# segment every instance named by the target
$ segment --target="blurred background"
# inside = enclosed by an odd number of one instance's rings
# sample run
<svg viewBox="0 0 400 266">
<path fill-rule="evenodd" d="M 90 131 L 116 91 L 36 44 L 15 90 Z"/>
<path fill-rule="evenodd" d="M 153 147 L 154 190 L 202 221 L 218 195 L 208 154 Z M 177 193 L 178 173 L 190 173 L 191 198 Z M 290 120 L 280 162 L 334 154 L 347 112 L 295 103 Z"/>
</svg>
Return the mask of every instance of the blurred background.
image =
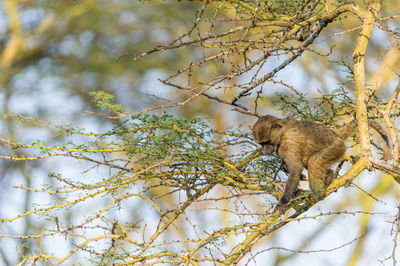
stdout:
<svg viewBox="0 0 400 266">
<path fill-rule="evenodd" d="M 194 62 L 198 62 L 210 54 L 201 47 L 189 45 L 152 53 L 136 59 L 135 56 L 169 43 L 190 30 L 203 5 L 202 1 L 156 1 L 102 0 L 53 1 L 1 0 L 0 5 L 0 106 L 3 116 L 0 122 L 0 138 L 17 142 L 53 145 L 65 144 L 66 140 L 56 127 L 46 125 L 43 121 L 69 128 L 79 128 L 86 132 L 105 132 L 112 129 L 112 121 L 94 113 L 102 113 L 89 93 L 100 90 L 115 95 L 114 102 L 122 104 L 128 113 L 185 100 L 183 92 L 160 81 L 165 79 Z M 397 251 L 394 223 L 398 211 L 399 187 L 392 177 L 376 172 L 365 172 L 356 179 L 356 185 L 339 191 L 314 207 L 308 214 L 350 211 L 357 214 L 324 215 L 298 222 L 291 223 L 270 235 L 258 245 L 262 249 L 280 247 L 255 256 L 248 265 L 392 265 L 394 260 L 385 260 Z M 346 63 L 350 64 L 360 21 L 350 16 L 329 25 L 313 43 L 317 52 L 308 51 L 274 77 L 275 82 L 281 80 L 301 93 L 312 103 L 324 94 L 343 88 L 353 91 Z M 10 218 L 36 207 L 49 205 L 49 197 L 29 188 L 39 188 L 52 182 L 47 175 L 54 172 L 61 173 L 67 178 L 94 180 L 108 175 L 103 168 L 86 175 L 87 163 L 68 158 L 50 158 L 30 161 L 0 160 L 0 218 Z M 14 265 L 21 260 L 20 254 L 28 255 L 44 251 L 63 256 L 76 246 L 76 238 L 55 237 L 44 240 L 30 240 L 27 245 L 23 239 L 10 237 L 14 235 L 32 235 L 46 232 L 46 216 L 28 216 L 10 223 L 1 224 L 0 253 L 0 265 Z M 397 83 L 400 58 L 398 41 L 377 25 L 374 31 L 367 50 L 366 72 L 370 86 L 379 88 L 376 94 L 386 100 L 390 97 Z M 202 117 L 209 120 L 214 128 L 220 132 L 234 127 L 246 132 L 257 119 L 232 110 L 232 106 L 201 96 L 189 104 L 166 111 L 182 118 Z M 264 86 L 262 100 L 257 108 L 260 114 L 288 115 L 272 104 L 278 97 L 276 93 L 293 94 L 293 90 L 284 85 L 270 82 Z M 194 84 L 203 84 L 217 74 L 230 73 L 232 64 L 228 65 L 220 62 L 211 62 L 190 73 L 188 80 Z M 400 0 L 384 1 L 380 16 L 397 16 L 383 23 L 394 31 L 399 30 Z M 115 210 L 115 215 L 129 221 L 129 217 L 136 217 L 131 222 L 140 221 L 144 214 L 142 204 L 126 204 L 129 211 Z M 231 219 L 229 213 L 208 217 L 197 217 L 198 226 L 214 225 L 229 226 Z M 220 8 L 218 15 L 231 22 L 219 26 L 221 31 L 236 27 L 235 20 L 238 10 Z M 265 74 L 285 60 L 285 55 L 276 54 L 259 70 Z M 81 214 L 68 210 L 60 218 L 67 224 L 74 224 Z M 212 92 L 225 100 L 233 94 L 228 88 L 236 85 L 237 80 L 223 88 Z M 90 263 L 84 255 L 75 253 L 68 263 Z M 246 64 L 239 55 L 229 58 L 239 66 Z M 240 77 L 240 82 L 247 82 L 255 73 L 247 73 Z M 254 97 L 248 100 L 244 100 L 242 104 L 254 107 Z M 221 195 L 230 194 L 223 187 L 213 193 Z M 83 209 L 89 210 L 100 202 L 90 202 Z M 257 205 L 263 199 L 247 197 Z M 178 84 L 184 84 L 186 80 L 177 76 Z M 260 54 L 256 51 L 249 57 L 257 58 Z M 299 253 L 288 250 L 302 250 L 311 252 Z M 151 113 L 161 114 L 164 110 L 157 110 Z M 213 29 L 204 27 L 204 33 Z M 207 47 L 217 50 L 222 47 Z M 72 139 L 79 142 L 79 136 Z M 221 4 L 216 1 L 214 8 Z"/>
</svg>

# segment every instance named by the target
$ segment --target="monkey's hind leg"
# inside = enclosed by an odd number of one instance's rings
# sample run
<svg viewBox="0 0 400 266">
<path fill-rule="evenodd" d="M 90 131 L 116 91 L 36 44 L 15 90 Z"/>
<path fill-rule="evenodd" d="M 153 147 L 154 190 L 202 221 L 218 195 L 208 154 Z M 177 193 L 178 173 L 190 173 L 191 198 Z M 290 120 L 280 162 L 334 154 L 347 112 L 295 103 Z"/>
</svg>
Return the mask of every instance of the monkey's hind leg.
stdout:
<svg viewBox="0 0 400 266">
<path fill-rule="evenodd" d="M 334 171 L 330 169 L 328 169 L 325 180 L 325 188 L 326 188 L 332 183 L 335 178 L 335 171 Z"/>
<path fill-rule="evenodd" d="M 332 144 L 310 157 L 308 164 L 309 183 L 310 187 L 314 194 L 313 197 L 315 200 L 319 200 L 325 196 L 325 191 L 334 178 L 334 171 L 330 170 L 330 166 L 343 156 L 346 148 L 342 141 L 334 141 Z"/>
<path fill-rule="evenodd" d="M 312 198 L 316 200 L 322 199 L 325 194 L 325 187 L 327 182 L 326 178 L 328 173 L 327 169 L 323 166 L 323 161 L 322 163 L 320 159 L 318 159 L 319 155 L 317 155 L 310 158 L 310 160 L 308 169 L 309 179 L 309 184 L 311 191 L 312 189 L 313 194 Z"/>
</svg>

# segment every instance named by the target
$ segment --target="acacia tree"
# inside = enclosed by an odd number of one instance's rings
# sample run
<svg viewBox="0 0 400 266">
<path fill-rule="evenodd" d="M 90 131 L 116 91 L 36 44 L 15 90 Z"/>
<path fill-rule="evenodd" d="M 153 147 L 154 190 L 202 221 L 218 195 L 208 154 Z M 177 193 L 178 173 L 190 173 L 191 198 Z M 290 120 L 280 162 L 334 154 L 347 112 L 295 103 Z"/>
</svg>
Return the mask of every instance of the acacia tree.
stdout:
<svg viewBox="0 0 400 266">
<path fill-rule="evenodd" d="M 2 239 L 18 239 L 22 245 L 17 248 L 20 264 L 69 263 L 73 258 L 108 265 L 177 263 L 189 265 L 250 263 L 278 248 L 269 243 L 267 237 L 296 221 L 349 214 L 343 210 L 312 213 L 310 209 L 316 204 L 305 196 L 298 198 L 287 207 L 295 209 L 287 216 L 280 216 L 272 211 L 281 196 L 286 176 L 281 172 L 279 159 L 275 156 L 262 156 L 247 127 L 235 127 L 225 130 L 215 129 L 208 120 L 197 118 L 178 118 L 179 109 L 194 107 L 204 100 L 231 107 L 232 113 L 255 118 L 263 114 L 270 99 L 274 99 L 274 108 L 279 108 L 284 114 L 336 128 L 354 116 L 358 119 L 358 133 L 354 139 L 361 149 L 354 151 L 354 161 L 347 162 L 348 169 L 338 170 L 339 176 L 328 188 L 326 201 L 341 188 L 349 185 L 364 170 L 379 170 L 391 177 L 390 181 L 383 178 L 369 195 L 371 199 L 399 180 L 399 149 L 396 123 L 400 85 L 393 85 L 394 78 L 385 84 L 381 74 L 396 73 L 395 58 L 399 58 L 398 41 L 396 1 L 388 2 L 386 7 L 379 1 L 356 3 L 344 1 L 199 1 L 192 23 L 183 34 L 163 44 L 137 54 L 121 54 L 118 60 L 131 65 L 156 59 L 160 54 L 185 49 L 192 55 L 185 64 L 160 82 L 175 92 L 167 103 L 150 106 L 140 110 L 115 103 L 111 94 L 101 91 L 90 93 L 100 111 L 87 113 L 105 121 L 109 128 L 97 133 L 82 129 L 77 125 L 65 126 L 22 115 L 7 114 L 7 119 L 19 119 L 20 123 L 33 122 L 63 136 L 54 145 L 41 140 L 26 144 L 17 139 L 0 138 L 3 149 L 2 160 L 23 161 L 49 160 L 55 156 L 80 161 L 86 168 L 80 175 L 71 177 L 54 169 L 43 187 L 14 187 L 47 196 L 45 202 L 17 215 L 1 218 L 3 224 L 11 224 L 30 217 L 45 222 L 43 226 L 25 234 L 2 233 Z M 346 75 L 335 73 L 337 84 L 314 98 L 297 88 L 294 81 L 280 77 L 292 66 L 299 70 L 302 57 L 324 62 L 334 59 Z M 390 43 L 384 50 L 393 63 L 377 70 L 368 66 L 368 46 L 374 28 L 379 28 Z M 381 144 L 369 135 L 368 119 L 376 119 L 386 126 L 393 148 L 393 161 L 378 160 Z M 14 55 L 12 48 L 19 39 L 15 31 L 3 52 L 3 69 L 10 69 Z M 397 217 L 393 221 L 393 250 L 387 252 L 387 258 L 396 264 L 397 235 L 400 229 Z M 60 241 L 72 238 L 74 245 L 56 251 L 49 241 Z M 280 93 L 271 97 L 270 87 L 287 88 L 291 93 Z M 366 232 L 348 243 L 356 242 L 356 248 L 362 246 Z M 371 203 L 361 211 L 350 213 L 371 216 Z M 350 44 L 336 52 L 336 37 L 338 45 L 350 39 Z M 309 72 L 322 80 L 328 71 Z M 354 252 L 349 264 L 358 261 L 360 252 Z M 22 251 L 25 245 L 34 246 L 30 255 Z M 214 220 L 215 216 L 225 216 L 225 223 Z M 276 263 L 283 259 L 277 256 Z"/>
</svg>

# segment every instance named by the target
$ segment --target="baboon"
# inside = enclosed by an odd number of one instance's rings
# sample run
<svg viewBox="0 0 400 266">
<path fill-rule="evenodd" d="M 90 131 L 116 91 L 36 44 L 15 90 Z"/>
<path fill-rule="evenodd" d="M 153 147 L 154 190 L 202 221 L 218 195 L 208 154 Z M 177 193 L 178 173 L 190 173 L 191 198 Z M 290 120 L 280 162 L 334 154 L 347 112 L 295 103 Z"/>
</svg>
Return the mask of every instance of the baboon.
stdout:
<svg viewBox="0 0 400 266">
<path fill-rule="evenodd" d="M 346 149 L 344 142 L 355 130 L 357 123 L 355 119 L 341 128 L 336 132 L 323 125 L 312 122 L 306 122 L 288 118 L 282 119 L 269 115 L 261 117 L 255 124 L 252 130 L 254 140 L 262 146 L 264 154 L 272 154 L 275 150 L 281 159 L 285 169 L 289 174 L 283 195 L 276 209 L 281 213 L 288 202 L 295 196 L 303 168 L 308 169 L 308 175 L 309 185 L 313 193 L 312 198 L 319 199 L 324 196 L 325 190 L 334 179 L 334 173 L 329 167 L 342 158 Z M 380 134 L 384 141 L 383 154 L 383 159 L 387 160 L 391 158 L 391 151 L 389 147 L 387 135 L 384 132 L 383 128 L 376 122 L 370 121 L 369 125 L 373 128 Z"/>
</svg>

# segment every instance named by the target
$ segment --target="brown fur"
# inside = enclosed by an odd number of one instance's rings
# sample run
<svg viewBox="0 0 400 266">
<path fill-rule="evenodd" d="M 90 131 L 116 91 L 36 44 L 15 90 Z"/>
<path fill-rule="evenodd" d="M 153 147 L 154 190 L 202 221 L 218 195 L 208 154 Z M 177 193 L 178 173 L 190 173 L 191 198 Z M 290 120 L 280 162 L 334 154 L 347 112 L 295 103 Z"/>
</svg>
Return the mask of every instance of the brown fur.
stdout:
<svg viewBox="0 0 400 266">
<path fill-rule="evenodd" d="M 285 187 L 284 193 L 277 208 L 281 211 L 283 206 L 291 200 L 295 195 L 300 179 L 303 168 L 308 170 L 309 185 L 314 194 L 314 197 L 320 198 L 325 194 L 325 190 L 334 179 L 334 172 L 329 168 L 332 164 L 340 160 L 344 155 L 346 147 L 343 141 L 353 133 L 357 124 L 356 120 L 354 120 L 336 132 L 320 124 L 309 122 L 299 121 L 292 119 L 281 119 L 268 115 L 260 118 L 255 124 L 253 128 L 253 135 L 256 142 L 262 145 L 264 154 L 271 154 L 276 150 L 289 174 L 288 180 Z M 385 144 L 390 153 L 386 135 L 384 135 L 383 130 L 379 125 L 373 125 L 385 140 Z M 385 148 L 384 149 L 384 158 L 385 156 Z"/>
</svg>

